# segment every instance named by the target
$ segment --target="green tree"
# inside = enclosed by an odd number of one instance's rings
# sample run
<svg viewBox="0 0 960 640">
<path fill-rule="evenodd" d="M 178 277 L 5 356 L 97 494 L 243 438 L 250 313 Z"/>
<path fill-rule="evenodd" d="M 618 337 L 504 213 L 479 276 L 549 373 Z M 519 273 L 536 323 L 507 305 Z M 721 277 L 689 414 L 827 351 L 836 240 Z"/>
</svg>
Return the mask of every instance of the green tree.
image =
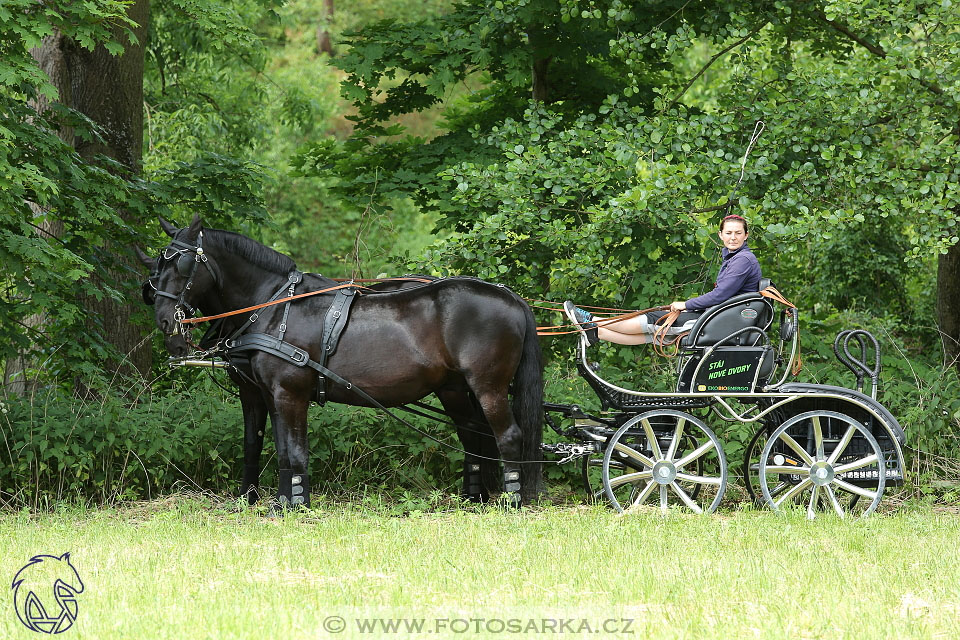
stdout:
<svg viewBox="0 0 960 640">
<path fill-rule="evenodd" d="M 144 130 L 142 117 L 144 69 L 143 52 L 150 3 L 100 0 L 65 7 L 20 0 L 2 4 L 0 12 L 0 171 L 3 176 L 0 253 L 5 269 L 0 307 L 0 355 L 13 390 L 23 390 L 28 379 L 43 378 L 90 382 L 93 377 L 115 374 L 117 362 L 132 361 L 143 372 L 149 367 L 149 349 L 142 349 L 144 332 L 136 319 L 147 320 L 138 296 L 141 274 L 132 267 L 132 245 L 143 240 L 144 226 L 156 235 L 154 216 L 193 210 L 218 220 L 263 217 L 262 172 L 244 159 L 211 151 L 157 162 L 152 155 L 146 181 L 139 173 Z M 174 3 L 194 9 L 195 25 L 216 24 L 226 5 L 209 1 Z"/>
<path fill-rule="evenodd" d="M 300 156 L 305 173 L 339 175 L 341 193 L 358 201 L 377 195 L 412 194 L 420 205 L 442 211 L 441 227 L 454 233 L 428 256 L 440 268 L 470 271 L 517 285 L 527 294 L 580 292 L 594 300 L 617 295 L 638 306 L 669 299 L 671 282 L 690 283 L 674 295 L 696 293 L 704 279 L 697 269 L 712 253 L 708 232 L 701 231 L 732 205 L 763 230 L 761 245 L 768 273 L 791 283 L 793 295 L 806 304 L 825 300 L 837 306 L 868 303 L 875 311 L 901 314 L 899 295 L 910 288 L 911 272 L 926 273 L 931 256 L 940 255 L 939 299 L 942 328 L 956 340 L 950 264 L 957 238 L 957 112 L 960 16 L 950 1 L 919 1 L 896 4 L 851 1 L 722 3 L 658 3 L 641 7 L 613 1 L 521 0 L 492 2 L 473 0 L 457 4 L 449 14 L 417 22 L 379 24 L 354 35 L 352 51 L 339 63 L 348 74 L 343 92 L 358 108 L 356 133 L 343 145 L 325 139 Z M 439 103 L 460 83 L 475 89 L 446 107 L 448 134 L 429 140 L 398 136 L 397 116 Z M 756 120 L 768 123 L 731 204 L 725 201 L 741 171 L 739 162 Z M 879 281 L 881 296 L 869 295 Z"/>
<path fill-rule="evenodd" d="M 91 66 L 123 51 L 120 41 L 135 42 L 138 25 L 128 14 L 130 3 L 104 0 L 55 8 L 47 4 L 14 0 L 0 7 L 0 144 L 0 172 L 4 177 L 4 188 L 0 190 L 3 236 L 0 254 L 4 267 L 0 342 L 9 380 L 22 389 L 26 374 L 24 364 L 57 348 L 70 358 L 99 348 L 96 340 L 70 339 L 71 331 L 84 324 L 83 301 L 117 295 L 117 291 L 90 277 L 102 266 L 106 245 L 130 229 L 116 211 L 126 197 L 122 165 L 108 161 L 93 163 L 88 159 L 99 150 L 137 143 L 138 137 L 122 122 L 118 133 L 128 137 L 115 146 L 108 140 L 112 134 L 85 113 L 63 107 L 65 101 L 89 105 L 100 98 L 81 83 Z M 120 160 L 135 159 L 133 151 Z M 57 57 L 49 53 L 56 49 L 64 55 Z"/>
</svg>

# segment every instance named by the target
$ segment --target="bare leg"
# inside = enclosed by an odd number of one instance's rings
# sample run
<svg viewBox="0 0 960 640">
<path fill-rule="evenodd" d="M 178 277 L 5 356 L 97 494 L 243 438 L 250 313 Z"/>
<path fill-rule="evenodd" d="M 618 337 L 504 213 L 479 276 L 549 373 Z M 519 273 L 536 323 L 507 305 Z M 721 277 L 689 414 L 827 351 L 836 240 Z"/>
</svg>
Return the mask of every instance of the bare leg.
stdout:
<svg viewBox="0 0 960 640">
<path fill-rule="evenodd" d="M 653 336 L 648 333 L 642 333 L 630 334 L 617 332 L 601 327 L 598 330 L 598 336 L 601 340 L 624 345 L 633 345 L 648 344 L 653 342 Z"/>
<path fill-rule="evenodd" d="M 650 344 L 653 340 L 653 336 L 645 315 L 640 315 L 634 317 L 608 324 L 598 323 L 598 337 L 602 340 L 619 344 L 629 345 Z"/>
</svg>

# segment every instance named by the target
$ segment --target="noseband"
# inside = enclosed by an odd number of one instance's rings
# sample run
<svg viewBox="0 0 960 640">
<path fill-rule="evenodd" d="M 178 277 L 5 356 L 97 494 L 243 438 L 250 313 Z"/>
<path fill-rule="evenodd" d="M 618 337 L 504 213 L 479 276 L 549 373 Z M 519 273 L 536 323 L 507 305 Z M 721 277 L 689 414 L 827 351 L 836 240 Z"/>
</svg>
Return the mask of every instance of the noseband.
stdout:
<svg viewBox="0 0 960 640">
<path fill-rule="evenodd" d="M 162 252 L 161 259 L 164 263 L 176 259 L 175 267 L 178 274 L 188 279 L 179 294 L 160 290 L 153 281 L 158 279 L 163 268 L 163 264 L 158 265 L 157 272 L 146 281 L 152 288 L 155 296 L 165 297 L 176 301 L 174 312 L 174 331 L 169 335 L 178 335 L 182 334 L 186 337 L 189 330 L 182 325 L 183 320 L 193 315 L 196 309 L 186 301 L 186 296 L 191 287 L 199 265 L 204 264 L 216 283 L 217 278 L 209 263 L 202 247 L 203 234 L 201 230 L 198 236 L 197 245 L 193 246 L 178 240 L 173 240 Z"/>
</svg>

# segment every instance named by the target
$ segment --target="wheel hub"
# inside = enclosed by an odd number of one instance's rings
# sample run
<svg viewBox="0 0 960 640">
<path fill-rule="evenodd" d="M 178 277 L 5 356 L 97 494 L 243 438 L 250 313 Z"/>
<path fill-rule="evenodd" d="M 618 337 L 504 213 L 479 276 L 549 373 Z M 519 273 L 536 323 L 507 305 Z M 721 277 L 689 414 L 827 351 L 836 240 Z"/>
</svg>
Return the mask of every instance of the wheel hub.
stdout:
<svg viewBox="0 0 960 640">
<path fill-rule="evenodd" d="M 677 474 L 676 466 L 671 461 L 660 461 L 655 464 L 652 470 L 653 479 L 659 484 L 666 485 L 670 484 L 676 480 Z"/>
<path fill-rule="evenodd" d="M 823 486 L 830 483 L 834 479 L 835 471 L 831 465 L 824 461 L 818 461 L 813 464 L 810 469 L 810 477 L 813 483 L 818 486 Z"/>
</svg>

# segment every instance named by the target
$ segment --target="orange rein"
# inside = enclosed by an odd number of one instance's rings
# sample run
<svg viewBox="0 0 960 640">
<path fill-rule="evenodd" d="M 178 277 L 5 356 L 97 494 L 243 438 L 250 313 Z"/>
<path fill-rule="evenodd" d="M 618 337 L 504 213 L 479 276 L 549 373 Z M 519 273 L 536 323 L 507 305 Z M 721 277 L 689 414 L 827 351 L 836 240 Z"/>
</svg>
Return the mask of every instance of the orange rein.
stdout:
<svg viewBox="0 0 960 640">
<path fill-rule="evenodd" d="M 350 283 L 347 283 L 316 291 L 284 297 L 273 301 L 260 304 L 215 315 L 193 318 L 185 318 L 181 320 L 181 324 L 195 324 L 219 319 L 236 315 L 238 315 L 303 298 L 317 295 L 340 289 L 354 287 L 358 289 L 366 289 L 368 288 Z"/>
<path fill-rule="evenodd" d="M 284 297 L 273 301 L 227 312 L 215 315 L 196 318 L 185 318 L 180 324 L 195 324 L 238 315 L 303 298 L 346 288 L 354 287 L 360 290 L 370 290 L 370 288 L 354 284 L 358 282 L 410 281 L 428 283 L 433 281 L 425 278 L 407 277 L 392 277 L 394 278 L 371 279 L 358 279 L 332 278 L 332 280 L 345 283 L 336 286 L 311 292 Z"/>
<path fill-rule="evenodd" d="M 668 310 L 670 305 L 665 305 L 642 310 L 636 310 L 602 319 L 595 319 L 594 322 L 600 327 L 624 321 L 652 311 Z M 537 326 L 537 336 L 565 335 L 578 333 L 581 329 L 577 328 L 572 330 L 564 331 L 556 331 L 556 329 L 563 329 L 567 327 L 577 326 L 569 323 L 560 325 L 548 326 Z M 550 307 L 539 307 L 558 312 L 562 309 Z M 580 307 L 587 309 L 605 309 L 600 307 Z M 618 309 L 606 309 L 612 311 L 625 311 Z"/>
</svg>

